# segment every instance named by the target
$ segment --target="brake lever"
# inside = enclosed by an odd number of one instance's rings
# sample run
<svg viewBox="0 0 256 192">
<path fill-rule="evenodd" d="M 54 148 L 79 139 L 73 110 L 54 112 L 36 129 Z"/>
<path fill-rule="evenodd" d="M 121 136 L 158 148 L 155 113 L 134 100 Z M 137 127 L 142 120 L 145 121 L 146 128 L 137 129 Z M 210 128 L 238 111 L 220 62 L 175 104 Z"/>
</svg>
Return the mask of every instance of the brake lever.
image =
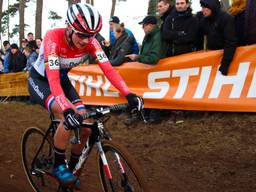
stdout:
<svg viewBox="0 0 256 192">
<path fill-rule="evenodd" d="M 74 137 L 72 137 L 70 141 L 72 145 L 73 144 L 81 144 L 80 133 L 80 127 L 75 129 L 74 130 L 74 135 L 75 133 Z"/>
<path fill-rule="evenodd" d="M 143 108 L 141 111 L 138 111 L 144 123 L 148 123 L 148 122 L 145 117 Z"/>
</svg>

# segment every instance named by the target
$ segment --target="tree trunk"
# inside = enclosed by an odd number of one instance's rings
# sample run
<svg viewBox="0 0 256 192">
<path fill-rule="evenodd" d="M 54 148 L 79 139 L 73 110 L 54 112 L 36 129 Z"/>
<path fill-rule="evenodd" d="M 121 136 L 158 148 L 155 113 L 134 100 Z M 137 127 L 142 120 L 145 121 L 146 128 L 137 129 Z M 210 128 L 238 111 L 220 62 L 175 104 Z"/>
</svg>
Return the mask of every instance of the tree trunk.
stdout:
<svg viewBox="0 0 256 192">
<path fill-rule="evenodd" d="M 21 46 L 21 42 L 24 37 L 24 33 L 25 25 L 24 20 L 25 4 L 25 0 L 20 0 L 19 3 L 19 41 Z"/>
<path fill-rule="evenodd" d="M 115 9 L 116 5 L 116 0 L 112 0 L 112 6 L 111 10 L 110 17 L 114 16 Z"/>
<path fill-rule="evenodd" d="M 35 38 L 43 38 L 41 37 L 42 33 L 41 35 L 42 24 L 42 20 L 43 4 L 43 0 L 37 0 L 36 11 L 35 27 Z"/>
<path fill-rule="evenodd" d="M 156 11 L 157 3 L 159 1 L 155 0 L 149 0 L 148 9 L 148 15 L 156 15 Z"/>
</svg>

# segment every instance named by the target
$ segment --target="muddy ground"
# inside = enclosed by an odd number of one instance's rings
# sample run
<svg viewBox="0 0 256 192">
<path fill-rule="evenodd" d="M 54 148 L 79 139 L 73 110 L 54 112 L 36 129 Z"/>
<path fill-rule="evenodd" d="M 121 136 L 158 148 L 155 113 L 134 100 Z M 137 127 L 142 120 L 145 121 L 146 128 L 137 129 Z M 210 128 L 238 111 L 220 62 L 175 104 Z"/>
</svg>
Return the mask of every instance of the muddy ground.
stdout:
<svg viewBox="0 0 256 192">
<path fill-rule="evenodd" d="M 173 113 L 165 113 L 163 122 L 157 125 L 149 125 L 141 122 L 136 125 L 128 127 L 121 122 L 127 117 L 123 114 L 119 115 L 114 115 L 108 123 L 108 126 L 111 131 L 114 138 L 128 148 L 129 150 L 136 158 L 144 172 L 145 177 L 150 187 L 153 192 L 251 192 L 256 191 L 256 114 L 252 113 L 230 113 L 208 112 L 189 112 Z M 26 128 L 32 126 L 47 127 L 49 123 L 48 115 L 46 111 L 39 106 L 22 103 L 8 102 L 10 103 L 0 104 L 0 132 L 0 192 L 31 192 L 32 190 L 27 181 L 21 163 L 20 141 L 22 134 Z M 96 174 L 88 172 L 86 173 L 90 179 L 86 180 L 88 192 L 99 192 Z"/>
</svg>

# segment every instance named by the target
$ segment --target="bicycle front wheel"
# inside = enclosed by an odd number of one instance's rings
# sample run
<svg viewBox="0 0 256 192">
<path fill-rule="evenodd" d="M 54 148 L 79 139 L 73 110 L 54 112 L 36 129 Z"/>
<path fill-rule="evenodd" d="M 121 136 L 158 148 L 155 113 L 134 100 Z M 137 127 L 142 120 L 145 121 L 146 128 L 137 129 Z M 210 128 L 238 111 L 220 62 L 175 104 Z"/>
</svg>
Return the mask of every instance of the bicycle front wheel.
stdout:
<svg viewBox="0 0 256 192">
<path fill-rule="evenodd" d="M 102 147 L 105 154 L 108 166 L 106 166 L 101 157 L 98 153 L 98 167 L 99 175 L 101 182 L 103 192 L 150 192 L 147 186 L 142 173 L 136 162 L 125 148 L 117 144 L 112 141 L 105 141 L 102 143 Z"/>
<path fill-rule="evenodd" d="M 52 138 L 45 136 L 44 132 L 37 128 L 29 128 L 24 132 L 21 143 L 22 163 L 28 180 L 30 184 L 35 192 L 54 192 L 58 191 L 59 185 L 55 178 L 51 177 L 51 172 L 53 165 L 53 161 L 54 153 L 53 149 Z"/>
</svg>

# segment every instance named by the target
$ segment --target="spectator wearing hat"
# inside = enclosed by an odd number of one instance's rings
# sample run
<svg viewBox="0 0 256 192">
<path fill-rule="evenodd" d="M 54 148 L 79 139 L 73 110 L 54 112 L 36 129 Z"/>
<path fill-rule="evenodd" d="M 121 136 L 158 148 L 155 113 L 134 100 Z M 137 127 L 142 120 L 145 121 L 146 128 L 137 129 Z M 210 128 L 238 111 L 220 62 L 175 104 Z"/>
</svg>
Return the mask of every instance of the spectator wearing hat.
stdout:
<svg viewBox="0 0 256 192">
<path fill-rule="evenodd" d="M 191 52 L 196 49 L 195 48 L 196 41 L 196 37 L 198 30 L 198 22 L 197 18 L 192 15 L 192 10 L 189 5 L 189 1 L 187 0 L 176 0 L 175 6 L 175 10 L 167 17 L 166 22 L 165 22 L 163 27 L 162 38 L 166 41 L 168 42 L 169 46 L 167 50 L 167 56 L 173 56 Z"/>
<path fill-rule="evenodd" d="M 112 47 L 111 48 L 109 59 L 112 66 L 118 66 L 124 63 L 127 59 L 125 56 L 125 55 L 130 54 L 132 54 L 132 48 L 134 40 L 134 39 L 131 35 L 130 37 L 126 31 L 125 30 L 123 22 L 121 25 L 116 25 L 118 26 L 114 27 L 114 32 L 116 40 Z"/>
<path fill-rule="evenodd" d="M 4 65 L 4 71 L 3 69 L 4 73 L 8 73 L 9 71 L 8 67 L 9 65 L 9 60 L 8 60 L 11 48 L 10 47 L 10 42 L 6 40 L 6 41 L 3 42 L 4 50 L 5 48 L 5 53 L 3 65 Z"/>
<path fill-rule="evenodd" d="M 227 75 L 229 67 L 233 59 L 234 54 L 237 46 L 237 40 L 235 28 L 234 18 L 228 13 L 221 10 L 220 3 L 218 0 L 201 0 L 200 2 L 202 9 L 203 18 L 200 22 L 199 30 L 202 35 L 206 35 L 207 43 L 207 49 L 212 50 L 217 50 L 224 49 L 224 52 L 219 70 L 223 75 Z"/>
<path fill-rule="evenodd" d="M 110 29 L 110 48 L 113 44 L 114 45 L 115 40 L 116 40 L 113 29 L 115 26 L 120 25 L 120 19 L 116 16 L 112 16 L 109 21 Z M 137 54 L 139 53 L 139 47 L 137 42 L 133 34 L 129 29 L 125 28 L 125 32 L 134 39 L 132 49 L 132 53 Z"/>
<path fill-rule="evenodd" d="M 158 26 L 157 25 L 157 18 L 154 16 L 147 16 L 138 24 L 141 24 L 145 33 L 140 54 L 134 54 L 126 55 L 126 58 L 127 57 L 133 61 L 136 61 L 151 65 L 156 65 L 160 59 L 162 54 L 161 52 L 162 48 L 162 44 L 160 30 Z M 145 117 L 149 123 L 159 123 L 161 122 L 160 111 L 159 109 L 145 109 Z M 127 125 L 129 125 L 139 119 L 138 116 L 133 116 L 129 117 L 131 118 L 126 119 L 124 123 Z"/>
<path fill-rule="evenodd" d="M 24 54 L 20 51 L 17 45 L 17 44 L 13 43 L 15 44 L 11 44 L 11 49 L 8 59 L 9 63 L 8 70 L 9 68 L 9 72 L 18 72 L 23 70 L 26 65 L 26 58 Z"/>
<path fill-rule="evenodd" d="M 161 57 L 161 44 L 162 46 L 161 40 L 161 36 L 159 27 L 157 25 L 157 18 L 154 16 L 147 16 L 138 24 L 141 24 L 143 28 L 145 35 L 143 40 L 140 54 L 134 54 L 126 55 L 126 57 L 127 57 L 133 61 L 138 61 L 147 64 L 153 65 L 157 64 L 157 63 Z"/>
</svg>

